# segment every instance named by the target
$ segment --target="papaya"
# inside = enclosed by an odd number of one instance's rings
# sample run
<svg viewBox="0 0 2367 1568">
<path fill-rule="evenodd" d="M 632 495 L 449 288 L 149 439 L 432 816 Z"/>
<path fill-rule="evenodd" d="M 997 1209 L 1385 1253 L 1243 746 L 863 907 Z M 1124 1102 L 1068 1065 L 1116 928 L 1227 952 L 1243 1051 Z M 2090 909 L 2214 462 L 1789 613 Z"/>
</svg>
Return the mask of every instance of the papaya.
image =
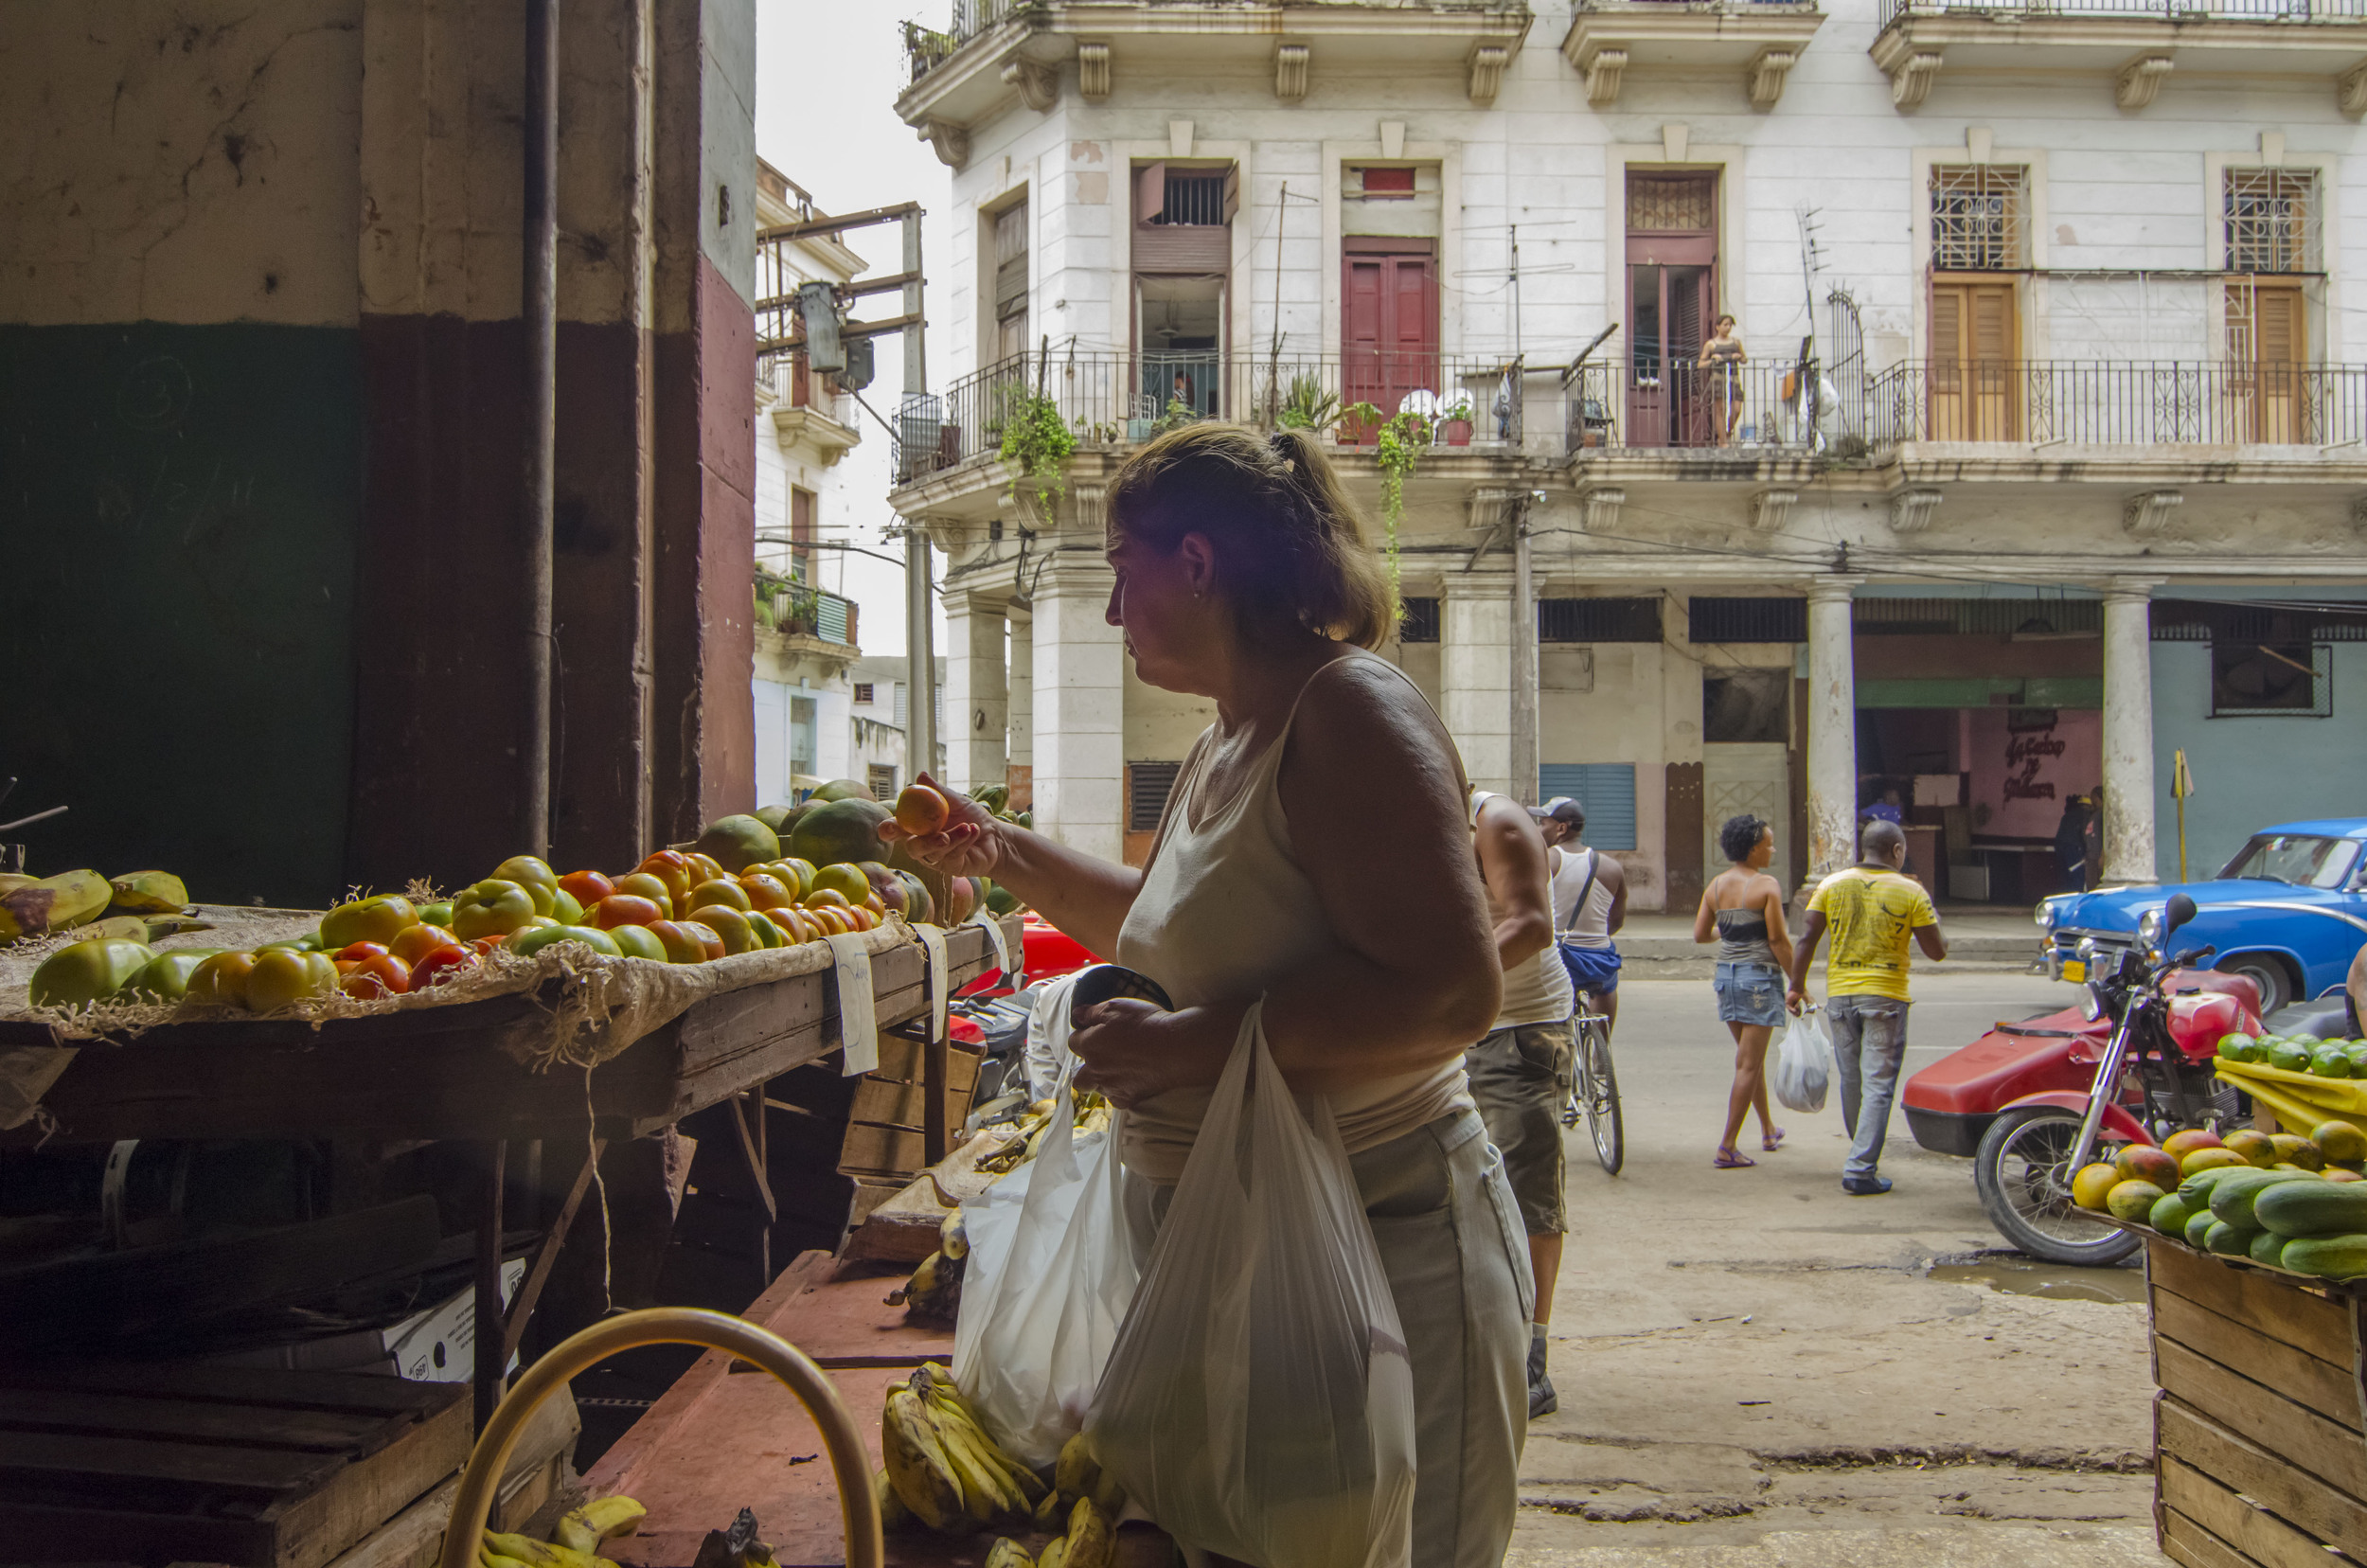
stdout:
<svg viewBox="0 0 2367 1568">
<path fill-rule="evenodd" d="M 2237 1171 L 2214 1185 L 2207 1207 L 2220 1221 L 2250 1229 L 2266 1222 L 2255 1219 L 2255 1200 L 2274 1186 L 2296 1183 L 2317 1185 L 2324 1185 L 2312 1173 L 2301 1171 Z"/>
<path fill-rule="evenodd" d="M 2075 1174 L 2072 1184 L 2072 1194 L 2074 1204 L 2084 1209 L 2100 1211 L 2106 1209 L 2108 1196 L 2125 1178 L 2115 1165 L 2097 1161 L 2085 1167 Z"/>
<path fill-rule="evenodd" d="M 2294 1134 L 2277 1133 L 2271 1135 L 2281 1164 L 2287 1164 L 2306 1170 L 2318 1170 L 2324 1167 L 2323 1151 L 2312 1140 Z"/>
<path fill-rule="evenodd" d="M 2281 1252 L 2289 1239 L 2272 1231 L 2263 1229 L 2253 1235 L 2248 1250 L 2251 1261 L 2271 1267 L 2281 1267 Z"/>
<path fill-rule="evenodd" d="M 2289 1238 L 2367 1233 L 2367 1184 L 2344 1184 L 2314 1180 L 2285 1183 L 2265 1189 L 2252 1199 L 2251 1218 L 2257 1224 Z M 2274 1194 L 2276 1200 L 2263 1211 L 2259 1202 Z"/>
<path fill-rule="evenodd" d="M 877 830 L 891 815 L 885 807 L 871 799 L 834 799 L 808 812 L 793 829 L 785 848 L 788 855 L 817 865 L 888 860 L 888 849 Z"/>
<path fill-rule="evenodd" d="M 2185 1224 L 2194 1213 L 2178 1194 L 2171 1193 L 2159 1200 L 2148 1213 L 2146 1222 L 2153 1228 L 2165 1235 L 2182 1238 Z"/>
<path fill-rule="evenodd" d="M 2367 1234 L 2338 1235 L 2299 1238 L 2288 1240 L 2280 1255 L 2279 1265 L 2287 1271 L 2334 1279 L 2345 1279 L 2367 1275 Z"/>
<path fill-rule="evenodd" d="M 2193 1213 L 2185 1225 L 2182 1238 L 2186 1244 L 2198 1250 L 2204 1249 L 2208 1233 L 2212 1226 L 2223 1222 L 2216 1219 L 2208 1208 L 2204 1207 Z"/>
<path fill-rule="evenodd" d="M 2330 1119 L 2315 1127 L 2310 1139 L 2319 1146 L 2327 1161 L 2340 1164 L 2356 1164 L 2367 1159 L 2367 1132 L 2352 1122 L 2339 1119 Z"/>
<path fill-rule="evenodd" d="M 874 801 L 875 797 L 870 786 L 864 782 L 846 778 L 842 778 L 827 782 L 812 792 L 809 800 L 827 804 L 851 800 Z"/>
</svg>

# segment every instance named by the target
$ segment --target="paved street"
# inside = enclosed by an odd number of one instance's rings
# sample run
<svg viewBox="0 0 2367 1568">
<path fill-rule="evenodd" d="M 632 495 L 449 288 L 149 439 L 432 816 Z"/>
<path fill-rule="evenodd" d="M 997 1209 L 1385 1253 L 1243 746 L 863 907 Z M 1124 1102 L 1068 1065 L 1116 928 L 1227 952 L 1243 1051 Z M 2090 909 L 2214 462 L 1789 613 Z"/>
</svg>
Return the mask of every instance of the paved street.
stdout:
<svg viewBox="0 0 2367 1568">
<path fill-rule="evenodd" d="M 2150 1529 L 2150 1381 L 2138 1273 L 2033 1269 L 2007 1256 L 1977 1203 L 1967 1161 L 1922 1152 L 1895 1112 L 1883 1167 L 1897 1187 L 1883 1198 L 1849 1198 L 1837 1185 L 1845 1144 L 1837 1101 L 1813 1117 L 1777 1112 L 1790 1137 L 1780 1153 L 1758 1155 L 1754 1124 L 1743 1135 L 1756 1168 L 1723 1172 L 1710 1166 L 1731 1073 L 1732 1046 L 1703 980 L 1649 980 L 1627 984 L 1615 1049 L 1627 1117 L 1628 1155 L 1621 1177 L 1604 1177 L 1581 1128 L 1569 1136 L 1575 1232 L 1556 1304 L 1552 1363 L 1562 1409 L 1533 1426 L 1523 1465 L 1523 1511 L 1510 1561 L 1524 1568 L 1755 1564 L 1800 1568 L 2071 1563 L 2089 1568 L 2160 1562 Z M 2031 975 L 1940 972 L 1917 979 L 1908 1073 L 2005 1019 L 2065 1005 L 2072 989 Z"/>
</svg>

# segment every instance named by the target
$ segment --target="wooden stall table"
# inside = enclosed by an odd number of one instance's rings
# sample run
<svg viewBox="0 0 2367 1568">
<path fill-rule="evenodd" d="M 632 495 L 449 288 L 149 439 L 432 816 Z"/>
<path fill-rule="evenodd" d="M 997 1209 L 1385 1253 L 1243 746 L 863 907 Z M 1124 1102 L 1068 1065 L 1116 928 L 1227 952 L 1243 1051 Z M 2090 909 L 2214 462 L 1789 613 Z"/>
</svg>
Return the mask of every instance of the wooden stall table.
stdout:
<svg viewBox="0 0 2367 1568">
<path fill-rule="evenodd" d="M 618 1049 L 596 1066 L 532 1070 L 502 1047 L 548 1033 L 551 1003 L 543 992 L 520 992 L 447 1006 L 321 1022 L 263 1019 L 163 1025 L 117 1042 L 86 1042 L 41 1100 L 48 1123 L 0 1133 L 0 1145 L 159 1139 L 348 1139 L 386 1143 L 469 1140 L 484 1145 L 486 1178 L 477 1252 L 476 1343 L 502 1350 L 476 1356 L 478 1424 L 489 1413 L 568 1228 L 590 1185 L 604 1141 L 650 1135 L 706 1107 L 732 1101 L 744 1152 L 767 1196 L 761 1102 L 767 1081 L 842 1049 L 836 981 L 828 970 L 717 992 Z M 500 1298 L 502 1166 L 510 1141 L 589 1136 L 591 1149 L 506 1315 Z M 909 941 L 871 954 L 875 1024 L 881 1031 L 926 1034 L 932 1011 L 923 950 Z M 949 994 L 997 967 L 987 932 L 969 923 L 946 933 Z M 930 1160 L 944 1157 L 945 1041 L 922 1042 L 935 1116 L 928 1130 Z M 62 1035 L 41 1022 L 0 1018 L 0 1046 L 63 1044 Z M 1022 941 L 1019 920 L 1000 922 L 1015 956 Z"/>
</svg>

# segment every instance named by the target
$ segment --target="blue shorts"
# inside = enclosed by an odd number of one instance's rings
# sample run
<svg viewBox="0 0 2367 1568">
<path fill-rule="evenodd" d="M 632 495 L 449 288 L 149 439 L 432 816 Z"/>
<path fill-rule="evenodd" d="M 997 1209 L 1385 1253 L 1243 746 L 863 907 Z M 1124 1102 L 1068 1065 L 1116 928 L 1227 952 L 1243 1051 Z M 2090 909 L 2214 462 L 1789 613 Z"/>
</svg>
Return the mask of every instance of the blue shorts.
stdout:
<svg viewBox="0 0 2367 1568">
<path fill-rule="evenodd" d="M 1721 1022 L 1771 1027 L 1781 1024 L 1785 1016 L 1785 974 L 1773 965 L 1756 962 L 1734 963 L 1720 961 L 1716 965 L 1714 983 Z"/>
<path fill-rule="evenodd" d="M 1615 949 L 1585 948 L 1563 942 L 1557 944 L 1561 959 L 1574 986 L 1580 990 L 1607 996 L 1617 989 L 1621 958 Z"/>
</svg>

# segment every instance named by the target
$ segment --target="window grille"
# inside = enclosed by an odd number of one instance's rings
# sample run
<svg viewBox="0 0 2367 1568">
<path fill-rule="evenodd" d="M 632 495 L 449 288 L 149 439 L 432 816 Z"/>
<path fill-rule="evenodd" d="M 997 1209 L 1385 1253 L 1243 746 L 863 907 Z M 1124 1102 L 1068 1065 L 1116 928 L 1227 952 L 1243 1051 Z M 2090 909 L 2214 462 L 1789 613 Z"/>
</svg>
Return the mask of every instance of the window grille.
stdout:
<svg viewBox="0 0 2367 1568">
<path fill-rule="evenodd" d="M 1540 643 L 1659 643 L 1662 639 L 1660 601 L 1656 597 L 1628 597 L 1540 599 L 1538 606 L 1538 633 Z"/>
<path fill-rule="evenodd" d="M 2024 265 L 2023 227 L 2026 169 L 2019 166 L 1934 166 L 1931 177 L 1933 267 L 1940 271 L 2001 271 L 2017 269 Z"/>
<path fill-rule="evenodd" d="M 1180 773 L 1181 763 L 1176 761 L 1138 761 L 1128 764 L 1129 830 L 1139 832 L 1156 831 Z"/>
<path fill-rule="evenodd" d="M 867 782 L 875 801 L 891 802 L 898 796 L 898 770 L 895 766 L 874 763 L 867 766 Z"/>
<path fill-rule="evenodd" d="M 1399 629 L 1399 640 L 1403 643 L 1437 643 L 1441 640 L 1440 626 L 1440 603 L 1438 597 L 1408 597 L 1402 600 L 1402 617 Z"/>
<path fill-rule="evenodd" d="M 1628 205 L 1627 226 L 1630 231 L 1704 231 L 1716 229 L 1716 174 L 1711 172 L 1663 174 L 1630 171 L 1628 177 Z"/>
<path fill-rule="evenodd" d="M 1688 600 L 1688 640 L 1696 644 L 1721 643 L 1794 643 L 1806 641 L 1806 600 L 1798 597 L 1694 597 Z"/>
<path fill-rule="evenodd" d="M 2326 644 L 2250 642 L 2216 638 L 2212 644 L 2211 717 L 2329 717 L 2331 713 L 2331 646 Z"/>
<path fill-rule="evenodd" d="M 2229 642 L 2266 644 L 2355 642 L 2367 641 L 2367 602 L 2353 604 L 2249 604 L 2157 598 L 2150 605 L 2152 641 Z"/>
<path fill-rule="evenodd" d="M 2232 168 L 2224 170 L 2224 219 L 2228 271 L 2249 274 L 2311 272 L 2319 269 L 2317 177 L 2314 171 Z"/>
<path fill-rule="evenodd" d="M 874 683 L 856 683 L 853 686 L 852 702 L 862 704 L 871 704 L 874 701 Z"/>
<path fill-rule="evenodd" d="M 1862 635 L 1970 635 L 1985 637 L 2101 635 L 2103 622 L 2100 599 L 1895 597 L 1859 598 L 1852 607 L 1855 631 Z"/>
<path fill-rule="evenodd" d="M 1227 222 L 1224 206 L 1225 175 L 1223 171 L 1170 171 L 1166 174 L 1164 209 L 1151 223 L 1171 225 L 1221 225 Z"/>
</svg>

